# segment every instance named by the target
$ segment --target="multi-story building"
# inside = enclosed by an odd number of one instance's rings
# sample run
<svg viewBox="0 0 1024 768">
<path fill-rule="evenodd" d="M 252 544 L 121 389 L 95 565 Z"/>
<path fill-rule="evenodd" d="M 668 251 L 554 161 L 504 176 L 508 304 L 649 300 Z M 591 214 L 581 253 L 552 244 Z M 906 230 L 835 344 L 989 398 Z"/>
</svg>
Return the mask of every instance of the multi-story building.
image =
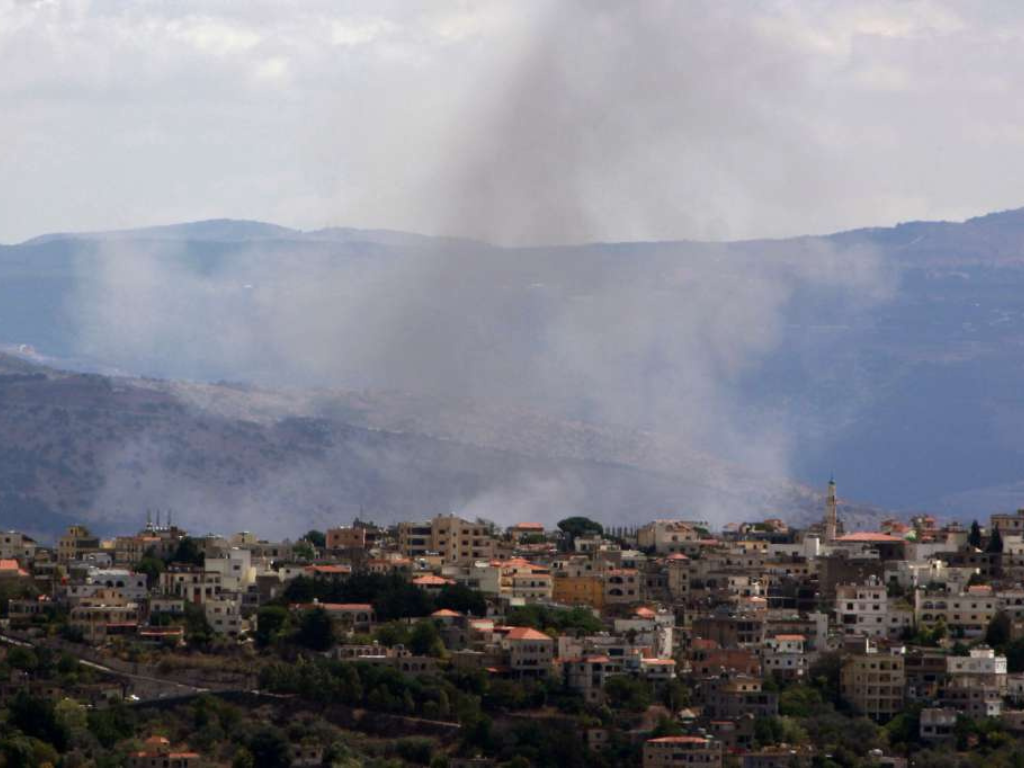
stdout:
<svg viewBox="0 0 1024 768">
<path fill-rule="evenodd" d="M 613 568 L 604 572 L 604 605 L 629 604 L 639 602 L 643 599 L 641 574 L 636 569 L 620 568 Z"/>
<path fill-rule="evenodd" d="M 993 530 L 998 530 L 1003 537 L 1010 536 L 1024 536 L 1024 509 L 1018 509 L 1015 514 L 1007 513 L 999 513 L 990 515 L 990 528 Z"/>
<path fill-rule="evenodd" d="M 119 634 L 134 634 L 137 630 L 139 618 L 138 604 L 127 599 L 116 590 L 102 590 L 91 596 L 80 600 L 78 604 L 71 608 L 68 623 L 71 628 L 81 633 L 86 642 L 99 643 L 111 636 Z"/>
<path fill-rule="evenodd" d="M 897 638 L 906 630 L 913 626 L 914 612 L 909 606 L 900 606 L 889 600 L 886 586 L 876 578 L 872 577 L 862 584 L 845 584 L 836 587 L 835 609 L 837 625 L 844 634 Z"/>
<path fill-rule="evenodd" d="M 947 708 L 928 707 L 921 709 L 919 716 L 919 735 L 922 741 L 928 742 L 945 741 L 953 738 L 958 715 L 956 710 Z"/>
<path fill-rule="evenodd" d="M 601 704 L 604 700 L 603 688 L 606 681 L 612 677 L 623 674 L 623 664 L 621 659 L 613 659 L 606 655 L 593 655 L 575 659 L 568 659 L 563 661 L 563 668 L 567 687 L 581 695 L 588 704 Z"/>
<path fill-rule="evenodd" d="M 246 590 L 249 586 L 255 583 L 256 575 L 256 569 L 252 563 L 252 552 L 246 548 L 233 547 L 222 551 L 220 555 L 213 557 L 207 557 L 204 562 L 205 572 L 219 574 L 222 590 L 234 592 Z"/>
<path fill-rule="evenodd" d="M 34 560 L 38 545 L 33 539 L 22 533 L 15 531 L 0 532 L 0 559 L 14 559 L 24 566 Z"/>
<path fill-rule="evenodd" d="M 808 659 L 805 653 L 806 637 L 800 634 L 779 634 L 765 640 L 762 659 L 765 672 L 784 679 L 802 679 L 806 674 L 808 667 Z"/>
<path fill-rule="evenodd" d="M 707 524 L 678 520 L 655 520 L 637 529 L 637 546 L 642 549 L 652 551 L 657 554 L 683 553 L 693 551 L 696 542 L 701 538 L 699 529 Z"/>
<path fill-rule="evenodd" d="M 644 743 L 643 754 L 643 768 L 676 768 L 683 765 L 704 768 L 721 768 L 723 760 L 722 743 L 697 736 L 668 736 L 648 740 Z"/>
<path fill-rule="evenodd" d="M 137 602 L 146 598 L 148 594 L 148 584 L 146 574 L 135 573 L 122 569 L 90 569 L 84 582 L 68 584 L 66 589 L 67 598 L 72 602 L 77 602 L 84 598 L 91 597 L 103 590 L 116 590 L 127 599 Z"/>
<path fill-rule="evenodd" d="M 502 585 L 502 571 L 500 566 L 490 561 L 479 561 L 471 563 L 451 564 L 444 565 L 441 570 L 442 577 L 450 579 L 457 583 L 491 596 L 496 596 L 501 593 Z"/>
<path fill-rule="evenodd" d="M 501 573 L 500 582 L 501 593 L 511 598 L 527 601 L 551 601 L 553 592 L 553 580 L 549 569 L 535 564 L 521 558 L 515 558 L 510 560 L 500 561 L 492 561 L 492 565 L 498 567 Z"/>
<path fill-rule="evenodd" d="M 840 681 L 841 695 L 859 712 L 876 720 L 885 721 L 899 713 L 904 708 L 904 658 L 900 654 L 879 652 L 870 648 L 866 652 L 853 654 L 843 659 Z"/>
<path fill-rule="evenodd" d="M 998 610 L 998 600 L 989 588 L 970 587 L 967 593 L 955 594 L 919 590 L 915 592 L 915 619 L 919 627 L 931 629 L 940 623 L 944 624 L 952 637 L 971 639 L 981 637 L 985 634 L 987 627 Z"/>
<path fill-rule="evenodd" d="M 980 646 L 970 649 L 968 656 L 947 656 L 947 674 L 954 684 L 980 686 L 994 689 L 1002 693 L 1006 691 L 1007 683 L 1007 656 L 997 655 L 993 649 L 986 646 Z"/>
<path fill-rule="evenodd" d="M 546 677 L 551 673 L 554 657 L 555 642 L 553 638 L 532 628 L 522 627 L 514 627 L 505 632 L 502 641 L 502 648 L 508 653 L 509 668 L 516 677 Z"/>
<path fill-rule="evenodd" d="M 80 559 L 86 553 L 101 551 L 101 540 L 95 536 L 83 525 L 74 525 L 69 527 L 66 533 L 58 539 L 57 552 L 59 563 L 66 563 Z"/>
<path fill-rule="evenodd" d="M 439 515 L 428 523 L 399 523 L 398 528 L 398 546 L 403 555 L 414 558 L 421 557 L 429 553 L 439 553 L 445 563 L 458 563 L 481 559 L 490 559 L 496 554 L 496 541 L 489 526 L 480 522 L 475 523 L 464 520 L 454 515 Z"/>
<path fill-rule="evenodd" d="M 205 570 L 205 568 L 197 566 L 171 566 L 168 570 L 161 574 L 161 586 L 165 594 L 180 597 L 191 603 L 200 604 L 210 599 L 219 597 L 222 591 L 222 575 L 218 572 Z"/>
<path fill-rule="evenodd" d="M 219 596 L 206 599 L 203 604 L 205 615 L 207 622 L 216 634 L 225 635 L 234 637 L 239 635 L 245 630 L 245 624 L 241 614 L 241 601 L 235 598 L 223 596 Z"/>
<path fill-rule="evenodd" d="M 727 674 L 700 681 L 698 694 L 704 705 L 704 715 L 716 719 L 730 719 L 749 714 L 759 717 L 773 717 L 778 715 L 778 693 L 764 690 L 762 678 L 736 674 Z"/>
</svg>

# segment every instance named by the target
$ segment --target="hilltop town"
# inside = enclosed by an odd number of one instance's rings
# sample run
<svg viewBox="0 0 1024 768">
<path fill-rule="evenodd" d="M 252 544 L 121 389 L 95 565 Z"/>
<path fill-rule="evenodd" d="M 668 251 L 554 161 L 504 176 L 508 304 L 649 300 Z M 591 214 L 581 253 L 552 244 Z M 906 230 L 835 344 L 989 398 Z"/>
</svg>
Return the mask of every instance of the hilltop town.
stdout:
<svg viewBox="0 0 1024 768">
<path fill-rule="evenodd" d="M 884 523 L 879 531 L 845 532 L 832 482 L 821 522 L 800 530 L 774 518 L 711 530 L 705 521 L 661 518 L 635 528 L 606 527 L 585 517 L 564 518 L 553 531 L 529 520 L 506 527 L 449 514 L 383 528 L 365 520 L 276 542 L 245 531 L 231 536 L 189 534 L 160 512 L 134 532 L 105 541 L 76 524 L 49 547 L 13 530 L 0 535 L 0 588 L 3 599 L 0 699 L 9 712 L 0 755 L 26 751 L 71 765 L 190 766 L 223 765 L 619 765 L 765 768 L 820 765 L 907 765 L 907 760 L 1009 760 L 1024 726 L 1024 514 L 993 514 L 987 526 L 940 525 L 929 515 Z"/>
</svg>

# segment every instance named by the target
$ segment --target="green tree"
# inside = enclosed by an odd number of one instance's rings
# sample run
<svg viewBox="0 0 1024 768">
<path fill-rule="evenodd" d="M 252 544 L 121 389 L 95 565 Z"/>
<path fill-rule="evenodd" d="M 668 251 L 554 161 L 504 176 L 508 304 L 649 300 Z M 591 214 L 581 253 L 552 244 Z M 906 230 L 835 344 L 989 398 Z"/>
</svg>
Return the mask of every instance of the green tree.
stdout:
<svg viewBox="0 0 1024 768">
<path fill-rule="evenodd" d="M 415 625 L 411 633 L 409 641 L 409 647 L 412 652 L 417 655 L 442 656 L 444 652 L 444 645 L 442 641 L 436 624 L 430 620 L 422 620 Z"/>
<path fill-rule="evenodd" d="M 580 516 L 573 516 L 559 521 L 557 524 L 558 529 L 563 533 L 568 540 L 570 549 L 577 538 L 595 535 L 603 535 L 604 530 L 601 524 L 586 517 Z"/>
<path fill-rule="evenodd" d="M 322 550 L 326 548 L 326 535 L 321 531 L 312 529 L 307 532 L 303 538 L 315 547 Z"/>
<path fill-rule="evenodd" d="M 283 733 L 279 729 L 267 726 L 260 729 L 249 740 L 248 749 L 253 759 L 253 763 L 260 768 L 289 768 L 291 761 L 289 744 Z"/>
<path fill-rule="evenodd" d="M 259 647 L 264 648 L 272 644 L 276 637 L 284 633 L 290 621 L 290 614 L 284 607 L 271 605 L 260 608 L 256 617 L 256 628 L 254 634 L 255 642 Z"/>
<path fill-rule="evenodd" d="M 35 697 L 22 690 L 17 693 L 8 706 L 8 723 L 25 733 L 53 746 L 60 752 L 64 752 L 68 746 L 69 736 L 68 730 L 58 719 L 54 702 Z"/>
<path fill-rule="evenodd" d="M 147 580 L 147 584 L 151 589 L 159 583 L 160 575 L 165 571 L 165 563 L 161 559 L 154 556 L 145 556 L 135 565 L 135 572 L 146 574 Z"/>
<path fill-rule="evenodd" d="M 374 633 L 374 639 L 379 643 L 387 647 L 392 647 L 399 645 L 408 646 L 410 639 L 410 629 L 407 623 L 395 621 L 378 626 Z"/>
<path fill-rule="evenodd" d="M 998 528 L 994 528 L 987 544 L 986 552 L 994 554 L 1002 553 L 1004 546 L 1001 534 Z"/>
<path fill-rule="evenodd" d="M 971 525 L 967 540 L 968 545 L 976 549 L 980 549 L 982 545 L 982 536 L 980 527 L 978 521 L 974 520 Z"/>
<path fill-rule="evenodd" d="M 1024 672 L 1024 639 L 1017 639 L 1007 644 L 1004 651 L 1007 658 L 1008 671 L 1012 673 Z"/>
<path fill-rule="evenodd" d="M 1009 643 L 1011 638 L 1012 624 L 1010 617 L 1005 612 L 1000 610 L 992 618 L 986 630 L 985 639 L 985 643 L 991 647 L 997 649 L 1002 649 Z"/>
<path fill-rule="evenodd" d="M 298 631 L 296 635 L 296 641 L 301 645 L 314 651 L 324 651 L 329 649 L 334 643 L 333 623 L 330 617 L 322 607 L 317 607 L 310 610 L 304 611 L 301 617 Z"/>
<path fill-rule="evenodd" d="M 198 566 L 203 566 L 205 563 L 205 553 L 191 537 L 185 536 L 180 539 L 175 549 L 170 558 L 170 562 Z"/>
<path fill-rule="evenodd" d="M 461 613 L 479 616 L 486 615 L 487 607 L 487 601 L 483 594 L 462 584 L 451 584 L 442 588 L 435 601 L 437 608 L 457 611 Z"/>
<path fill-rule="evenodd" d="M 184 611 L 185 625 L 185 639 L 189 644 L 200 646 L 209 644 L 213 637 L 213 630 L 209 623 L 203 606 L 186 602 Z"/>
<path fill-rule="evenodd" d="M 824 704 L 824 700 L 819 689 L 804 685 L 795 685 L 782 692 L 779 697 L 779 715 L 801 718 L 807 718 L 819 711 Z"/>
<path fill-rule="evenodd" d="M 651 690 L 648 684 L 627 676 L 616 676 L 607 681 L 604 688 L 609 704 L 614 708 L 626 709 L 632 711 L 642 711 L 652 704 Z"/>
</svg>

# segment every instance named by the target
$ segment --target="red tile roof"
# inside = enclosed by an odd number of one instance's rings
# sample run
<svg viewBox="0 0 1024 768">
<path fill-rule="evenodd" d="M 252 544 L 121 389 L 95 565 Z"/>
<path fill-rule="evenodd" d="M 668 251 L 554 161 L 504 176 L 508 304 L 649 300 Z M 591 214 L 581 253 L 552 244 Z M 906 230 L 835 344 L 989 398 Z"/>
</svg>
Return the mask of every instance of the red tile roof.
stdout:
<svg viewBox="0 0 1024 768">
<path fill-rule="evenodd" d="M 527 627 L 515 627 L 508 631 L 507 636 L 509 640 L 523 641 L 527 640 L 540 641 L 552 641 L 551 637 L 534 629 Z"/>
<path fill-rule="evenodd" d="M 841 543 L 901 543 L 905 540 L 880 532 L 865 532 L 857 532 L 845 535 L 835 540 Z"/>
</svg>

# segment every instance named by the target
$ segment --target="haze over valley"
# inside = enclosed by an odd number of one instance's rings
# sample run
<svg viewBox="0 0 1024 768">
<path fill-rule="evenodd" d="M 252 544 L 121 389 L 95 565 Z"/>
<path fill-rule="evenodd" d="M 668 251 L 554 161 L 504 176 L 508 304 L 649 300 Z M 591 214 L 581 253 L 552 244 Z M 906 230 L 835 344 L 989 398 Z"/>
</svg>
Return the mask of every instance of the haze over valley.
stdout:
<svg viewBox="0 0 1024 768">
<path fill-rule="evenodd" d="M 731 243 L 630 243 L 508 249 L 473 241 L 364 230 L 300 231 L 260 223 L 222 220 L 111 233 L 45 236 L 0 249 L 0 339 L 15 359 L 114 377 L 84 378 L 48 371 L 47 388 L 12 378 L 5 385 L 6 504 L 53 530 L 77 515 L 107 526 L 161 498 L 185 520 L 240 526 L 248 513 L 284 532 L 296 517 L 314 524 L 364 513 L 395 520 L 455 508 L 506 521 L 517 515 L 549 521 L 573 511 L 628 525 L 658 510 L 721 522 L 769 514 L 800 520 L 819 515 L 822 479 L 836 471 L 844 497 L 871 522 L 891 510 L 927 510 L 958 518 L 1012 505 L 1024 473 L 1013 426 L 1022 418 L 1014 387 L 1024 362 L 1024 213 L 1011 211 L 961 223 L 915 223 L 817 238 Z M 74 393 L 51 401 L 51 386 Z"/>
</svg>

